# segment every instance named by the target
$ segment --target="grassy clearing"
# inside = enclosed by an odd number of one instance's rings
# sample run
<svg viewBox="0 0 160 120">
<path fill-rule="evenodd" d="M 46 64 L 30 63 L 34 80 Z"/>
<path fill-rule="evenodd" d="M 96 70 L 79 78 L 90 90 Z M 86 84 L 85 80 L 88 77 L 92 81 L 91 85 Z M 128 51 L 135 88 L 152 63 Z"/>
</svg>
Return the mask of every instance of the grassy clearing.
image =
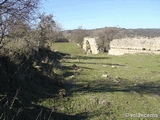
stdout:
<svg viewBox="0 0 160 120">
<path fill-rule="evenodd" d="M 105 54 L 91 55 L 86 56 L 83 52 L 79 47 L 72 43 L 54 43 L 52 49 L 60 51 L 60 52 L 69 53 L 70 55 L 66 56 L 61 62 L 64 68 L 64 75 L 66 79 L 65 82 L 66 96 L 55 100 L 49 99 L 48 98 L 37 103 L 38 104 L 49 108 L 52 106 L 54 111 L 64 114 L 68 115 L 75 116 L 80 119 L 97 120 L 105 120 L 140 119 L 160 119 L 160 55 L 144 54 L 129 55 L 119 56 L 113 56 Z M 134 114 L 138 113 L 145 114 L 156 114 L 159 116 L 152 116 L 148 118 L 144 117 L 139 118 L 125 117 L 125 113 Z M 107 75 L 107 77 L 102 77 L 102 75 Z"/>
<path fill-rule="evenodd" d="M 63 42 L 59 43 L 53 43 L 51 48 L 54 52 L 55 50 L 58 51 L 65 53 L 71 54 L 73 56 L 79 54 L 84 54 L 85 53 L 81 48 L 76 45 L 76 43 L 68 42 Z"/>
</svg>

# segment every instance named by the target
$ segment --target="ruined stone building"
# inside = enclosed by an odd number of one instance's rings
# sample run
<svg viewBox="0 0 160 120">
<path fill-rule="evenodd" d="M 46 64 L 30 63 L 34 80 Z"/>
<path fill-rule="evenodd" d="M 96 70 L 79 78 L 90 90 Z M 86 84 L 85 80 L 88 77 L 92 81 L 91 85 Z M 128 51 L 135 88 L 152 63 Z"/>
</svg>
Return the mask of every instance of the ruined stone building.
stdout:
<svg viewBox="0 0 160 120">
<path fill-rule="evenodd" d="M 99 53 L 98 46 L 96 42 L 97 41 L 95 40 L 99 38 L 96 38 L 85 37 L 83 43 L 83 48 L 87 54 L 98 54 Z"/>
<path fill-rule="evenodd" d="M 113 55 L 122 55 L 128 53 L 128 54 L 143 53 L 147 53 L 160 54 L 160 37 L 152 38 L 146 38 L 142 37 L 140 38 L 129 38 L 115 39 L 111 41 L 109 45 L 110 47 L 109 52 L 108 50 L 108 54 Z M 99 49 L 98 45 L 96 41 L 98 40 L 98 37 L 93 38 L 87 37 L 85 37 L 83 43 L 83 48 L 87 54 L 98 54 L 100 52 Z"/>
<path fill-rule="evenodd" d="M 160 37 L 154 38 L 145 38 L 141 37 L 143 38 L 128 38 L 118 39 L 114 39 L 114 40 L 110 42 L 110 47 L 109 54 L 114 55 L 122 55 L 126 53 L 132 54 L 137 53 L 147 53 L 160 54 Z"/>
</svg>

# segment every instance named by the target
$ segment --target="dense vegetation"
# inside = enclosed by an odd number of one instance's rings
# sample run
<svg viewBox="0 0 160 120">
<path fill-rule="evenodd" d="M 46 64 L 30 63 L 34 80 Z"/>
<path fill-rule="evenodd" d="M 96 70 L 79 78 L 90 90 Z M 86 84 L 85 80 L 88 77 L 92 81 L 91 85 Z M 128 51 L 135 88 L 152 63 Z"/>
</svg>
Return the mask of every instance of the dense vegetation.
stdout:
<svg viewBox="0 0 160 120">
<path fill-rule="evenodd" d="M 36 104 L 39 100 L 52 97 L 59 97 L 59 90 L 64 88 L 63 77 L 60 73 L 61 73 L 61 66 L 59 61 L 64 54 L 57 52 L 50 51 L 50 47 L 54 41 L 56 41 L 62 38 L 61 29 L 58 23 L 54 22 L 53 15 L 47 15 L 44 13 L 38 14 L 38 9 L 40 1 L 38 0 L 2 0 L 0 3 L 0 84 L 0 119 L 9 120 L 14 119 L 18 120 L 22 120 L 27 119 L 27 120 L 38 119 L 46 119 L 55 118 L 61 114 L 52 114 L 52 109 L 47 108 Z"/>
</svg>

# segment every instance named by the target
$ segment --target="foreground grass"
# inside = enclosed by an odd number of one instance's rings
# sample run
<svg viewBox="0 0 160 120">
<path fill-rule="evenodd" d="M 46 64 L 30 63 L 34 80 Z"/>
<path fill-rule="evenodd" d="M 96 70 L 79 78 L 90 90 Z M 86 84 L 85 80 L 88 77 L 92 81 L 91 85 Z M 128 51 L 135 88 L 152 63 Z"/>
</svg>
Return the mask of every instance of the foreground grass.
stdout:
<svg viewBox="0 0 160 120">
<path fill-rule="evenodd" d="M 57 99 L 48 98 L 38 102 L 38 104 L 49 108 L 52 106 L 54 111 L 65 114 L 69 115 L 76 116 L 80 119 L 97 120 L 110 120 L 135 119 L 132 117 L 125 117 L 126 113 L 133 114 L 139 114 L 137 113 L 146 114 L 156 114 L 149 117 L 144 116 L 137 119 L 160 119 L 160 55 L 145 54 L 141 54 L 118 56 L 113 56 L 105 54 L 91 55 L 86 56 L 83 52 L 79 47 L 72 43 L 54 43 L 52 49 L 62 52 L 70 54 L 64 58 L 61 62 L 64 67 L 65 85 L 66 93 L 65 97 Z M 103 74 L 107 77 L 102 77 Z"/>
</svg>

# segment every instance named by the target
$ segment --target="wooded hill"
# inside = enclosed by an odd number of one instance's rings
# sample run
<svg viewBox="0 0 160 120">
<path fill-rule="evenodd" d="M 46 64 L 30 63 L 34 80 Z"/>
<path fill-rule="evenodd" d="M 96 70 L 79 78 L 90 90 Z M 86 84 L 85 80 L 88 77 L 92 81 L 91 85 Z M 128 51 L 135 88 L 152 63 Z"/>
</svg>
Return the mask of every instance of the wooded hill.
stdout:
<svg viewBox="0 0 160 120">
<path fill-rule="evenodd" d="M 103 27 L 105 28 L 89 29 L 84 29 L 80 28 L 72 30 L 64 30 L 63 33 L 64 34 L 69 36 L 75 34 L 80 31 L 82 32 L 82 31 L 86 33 L 88 36 L 95 37 L 99 36 L 99 34 L 103 32 L 104 33 L 108 34 L 109 36 L 109 33 L 115 33 L 114 36 L 123 37 L 132 37 L 143 36 L 151 38 L 160 36 L 160 30 L 159 28 L 155 29 L 157 28 L 146 28 L 130 29 L 121 28 L 113 27 Z"/>
</svg>

